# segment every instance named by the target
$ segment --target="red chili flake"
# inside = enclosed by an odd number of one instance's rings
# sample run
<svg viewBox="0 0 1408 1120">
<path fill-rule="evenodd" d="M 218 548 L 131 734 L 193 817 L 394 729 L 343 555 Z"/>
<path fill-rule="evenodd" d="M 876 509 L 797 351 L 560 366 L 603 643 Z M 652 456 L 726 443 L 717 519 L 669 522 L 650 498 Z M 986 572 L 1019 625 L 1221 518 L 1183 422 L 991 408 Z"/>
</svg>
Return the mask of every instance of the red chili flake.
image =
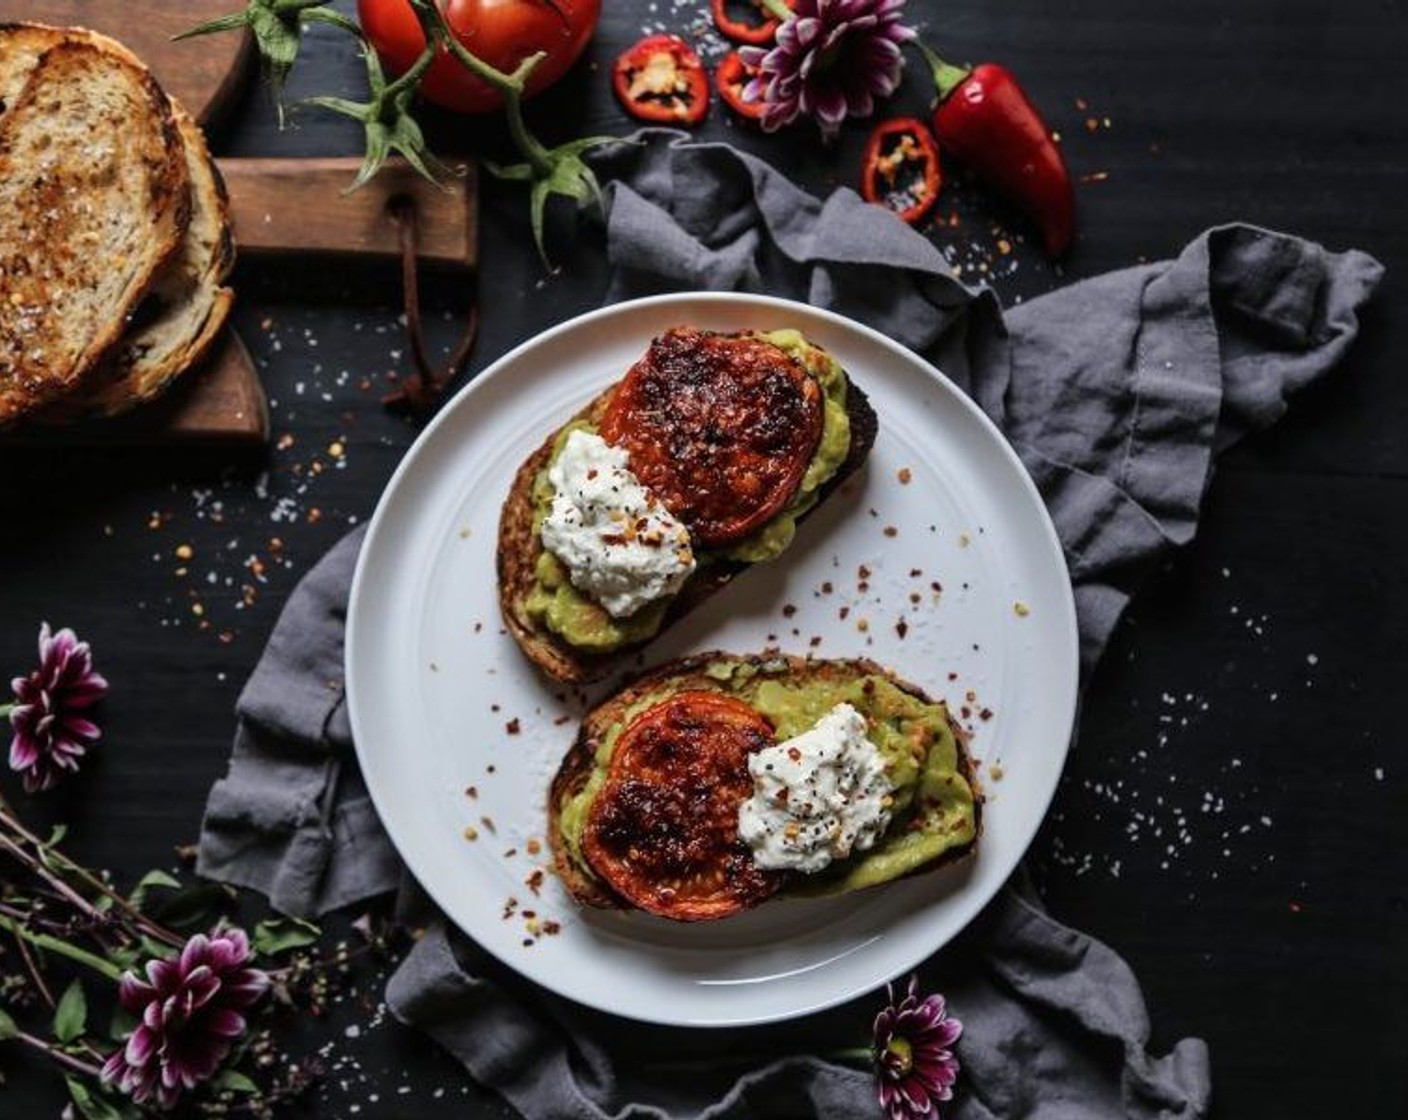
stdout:
<svg viewBox="0 0 1408 1120">
<path fill-rule="evenodd" d="M 906 620 L 902 618 L 897 621 L 895 629 L 898 635 L 901 640 L 905 639 L 909 630 L 909 626 Z"/>
<path fill-rule="evenodd" d="M 906 467 L 901 467 L 897 473 L 898 481 L 903 485 L 908 485 L 912 479 L 912 472 L 910 468 Z"/>
<path fill-rule="evenodd" d="M 937 581 L 933 581 L 930 585 L 932 591 L 936 593 L 941 593 L 943 590 L 942 585 Z"/>
<path fill-rule="evenodd" d="M 518 735 L 521 731 L 521 724 L 519 719 L 515 717 L 507 722 L 506 727 L 507 733 L 511 735 Z"/>
<path fill-rule="evenodd" d="M 482 825 L 491 833 L 496 833 L 496 827 L 492 819 L 487 816 L 482 816 L 481 821 Z"/>
<path fill-rule="evenodd" d="M 851 609 L 847 606 L 842 606 L 839 610 L 839 616 L 841 620 L 845 620 L 849 615 Z"/>
<path fill-rule="evenodd" d="M 872 574 L 870 569 L 863 564 L 858 567 L 857 572 L 858 578 L 861 580 L 868 580 Z"/>
<path fill-rule="evenodd" d="M 978 715 L 981 720 L 986 721 L 990 720 L 994 714 L 991 709 L 985 707 L 979 711 Z"/>
<path fill-rule="evenodd" d="M 886 526 L 883 531 L 886 537 L 893 538 L 897 536 L 899 531 L 897 527 L 893 526 Z"/>
<path fill-rule="evenodd" d="M 519 904 L 517 899 L 510 896 L 505 902 L 502 913 L 502 917 L 505 921 L 512 917 L 517 910 Z"/>
<path fill-rule="evenodd" d="M 476 799 L 478 796 L 477 786 L 471 785 L 466 787 L 464 792 L 466 797 L 472 799 Z"/>
<path fill-rule="evenodd" d="M 536 869 L 526 878 L 525 883 L 534 895 L 538 895 L 545 878 L 545 875 L 542 869 Z"/>
<path fill-rule="evenodd" d="M 561 930 L 561 924 L 554 920 L 548 920 L 543 923 L 542 931 L 545 935 L 554 936 L 558 934 Z"/>
<path fill-rule="evenodd" d="M 823 594 L 830 594 L 834 591 L 833 584 L 829 581 L 825 581 L 821 586 L 821 590 Z"/>
<path fill-rule="evenodd" d="M 791 604 L 787 604 L 783 606 L 782 611 L 784 617 L 791 618 L 797 613 L 797 608 Z"/>
</svg>

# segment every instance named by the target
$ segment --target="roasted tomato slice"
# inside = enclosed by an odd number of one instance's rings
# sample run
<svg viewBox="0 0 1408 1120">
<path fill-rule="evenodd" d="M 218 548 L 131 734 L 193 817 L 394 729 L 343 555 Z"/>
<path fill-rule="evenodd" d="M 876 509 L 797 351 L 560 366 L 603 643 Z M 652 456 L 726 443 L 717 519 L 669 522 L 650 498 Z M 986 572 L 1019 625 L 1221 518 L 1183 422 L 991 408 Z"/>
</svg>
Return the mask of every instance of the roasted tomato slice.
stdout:
<svg viewBox="0 0 1408 1120">
<path fill-rule="evenodd" d="M 620 384 L 602 419 L 601 434 L 606 441 L 627 450 L 632 471 L 687 526 L 697 546 L 722 547 L 748 536 L 782 510 L 794 495 L 817 447 L 823 423 L 822 389 L 797 360 L 759 337 L 717 334 L 683 326 L 657 337 Z"/>
<path fill-rule="evenodd" d="M 759 0 L 711 0 L 711 11 L 716 26 L 723 35 L 735 42 L 750 45 L 764 46 L 772 43 L 779 24 L 778 20 L 770 14 Z"/>
<path fill-rule="evenodd" d="M 767 104 L 760 98 L 751 101 L 744 98 L 743 92 L 748 83 L 757 75 L 757 69 L 746 65 L 735 50 L 723 56 L 715 72 L 715 85 L 720 97 L 732 111 L 748 120 L 761 120 Z"/>
<path fill-rule="evenodd" d="M 773 727 L 760 713 L 742 701 L 721 693 L 698 690 L 678 693 L 645 710 L 622 731 L 615 746 L 605 784 L 593 802 L 583 830 L 583 852 L 590 865 L 620 896 L 643 910 L 675 920 L 690 921 L 720 918 L 755 905 L 777 890 L 783 876 L 758 867 L 736 828 L 739 808 L 754 790 L 747 764 L 749 754 L 776 742 Z"/>
<path fill-rule="evenodd" d="M 939 147 L 927 125 L 916 118 L 897 118 L 882 122 L 874 128 L 867 142 L 862 165 L 861 194 L 867 201 L 883 205 L 897 213 L 907 223 L 916 224 L 928 214 L 937 200 L 942 184 Z"/>
<path fill-rule="evenodd" d="M 659 34 L 645 37 L 617 58 L 613 72 L 613 88 L 619 101 L 629 113 L 644 121 L 694 125 L 705 117 L 709 99 L 709 82 L 704 66 L 695 51 L 684 41 L 672 35 Z"/>
</svg>

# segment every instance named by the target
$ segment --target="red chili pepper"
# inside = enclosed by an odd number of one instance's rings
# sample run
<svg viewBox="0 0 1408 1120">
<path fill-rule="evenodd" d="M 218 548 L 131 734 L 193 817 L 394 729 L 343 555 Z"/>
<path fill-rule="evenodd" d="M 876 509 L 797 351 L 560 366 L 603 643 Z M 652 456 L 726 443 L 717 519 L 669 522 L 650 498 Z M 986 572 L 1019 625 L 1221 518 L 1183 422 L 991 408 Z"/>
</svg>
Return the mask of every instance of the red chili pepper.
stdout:
<svg viewBox="0 0 1408 1120">
<path fill-rule="evenodd" d="M 1053 259 L 1062 256 L 1071 245 L 1075 228 L 1074 190 L 1064 160 L 1041 116 L 1008 70 L 990 62 L 970 69 L 949 64 L 921 45 L 931 68 L 938 96 L 932 119 L 934 131 L 942 147 L 972 169 L 976 176 L 1021 209 L 1041 230 L 1046 251 Z"/>
<path fill-rule="evenodd" d="M 719 96 L 734 112 L 748 120 L 761 120 L 767 104 L 760 98 L 750 101 L 744 98 L 743 91 L 747 84 L 759 71 L 746 65 L 737 52 L 733 51 L 724 56 L 715 71 L 714 80 Z"/>
<path fill-rule="evenodd" d="M 716 27 L 724 36 L 737 43 L 762 46 L 771 44 L 780 21 L 769 15 L 760 0 L 751 0 L 751 6 L 755 8 L 762 19 L 762 23 L 750 23 L 730 15 L 731 0 L 711 0 L 711 10 Z"/>
<path fill-rule="evenodd" d="M 614 65 L 613 87 L 618 98 L 629 113 L 645 121 L 695 125 L 704 118 L 708 107 L 709 85 L 707 73 L 698 56 L 688 44 L 674 36 L 659 34 L 644 38 L 618 57 Z"/>
<path fill-rule="evenodd" d="M 924 122 L 914 118 L 896 118 L 883 121 L 874 128 L 868 140 L 862 163 L 861 194 L 866 201 L 883 205 L 894 211 L 907 223 L 917 224 L 929 213 L 938 198 L 942 183 L 939 149 L 929 129 Z"/>
</svg>

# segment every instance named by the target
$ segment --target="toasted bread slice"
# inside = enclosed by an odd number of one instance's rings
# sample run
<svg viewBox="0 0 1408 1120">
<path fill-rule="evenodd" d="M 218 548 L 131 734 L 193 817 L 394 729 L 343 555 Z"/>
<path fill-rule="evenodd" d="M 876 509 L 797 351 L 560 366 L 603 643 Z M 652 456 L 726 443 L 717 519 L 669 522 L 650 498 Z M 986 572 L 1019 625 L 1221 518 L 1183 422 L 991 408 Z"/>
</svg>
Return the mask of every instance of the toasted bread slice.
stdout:
<svg viewBox="0 0 1408 1120">
<path fill-rule="evenodd" d="M 158 396 L 204 356 L 226 322 L 234 302 L 234 291 L 224 284 L 233 268 L 235 253 L 229 226 L 227 193 L 198 126 L 174 99 L 171 104 L 183 142 L 191 188 L 191 220 L 179 250 L 161 269 L 136 312 L 133 323 L 83 386 L 58 402 L 41 419 L 48 421 L 117 415 Z"/>
<path fill-rule="evenodd" d="M 534 531 L 533 480 L 550 463 L 558 433 L 554 432 L 519 468 L 501 514 L 497 551 L 497 566 L 501 611 L 507 628 L 527 657 L 548 675 L 559 681 L 581 683 L 599 679 L 622 665 L 651 638 L 601 655 L 577 649 L 558 635 L 534 623 L 525 606 L 536 581 L 536 567 L 543 549 L 539 534 Z M 798 519 L 799 523 L 862 466 L 876 438 L 878 420 L 865 394 L 848 378 L 846 406 L 851 436 L 847 455 L 834 475 L 818 491 L 819 501 Z M 660 633 L 715 594 L 751 565 L 743 562 L 721 560 L 699 567 L 670 603 Z M 568 423 L 584 420 L 598 427 L 615 390 L 613 385 L 595 398 Z"/>
<path fill-rule="evenodd" d="M 562 811 L 568 801 L 583 790 L 591 778 L 603 740 L 612 727 L 623 722 L 634 707 L 651 695 L 698 690 L 713 691 L 721 688 L 718 667 L 725 663 L 741 664 L 771 678 L 784 678 L 798 685 L 845 684 L 869 676 L 879 677 L 925 704 L 937 703 L 920 688 L 901 679 L 869 659 L 820 660 L 772 653 L 745 657 L 717 651 L 695 655 L 662 665 L 638 677 L 585 714 L 576 738 L 551 782 L 548 800 L 548 834 L 557 875 L 572 896 L 586 906 L 620 909 L 630 906 L 573 856 L 563 837 Z M 982 798 L 966 733 L 950 714 L 947 721 L 957 746 L 956 773 L 966 782 L 973 795 L 973 833 L 970 841 L 950 847 L 933 860 L 905 872 L 900 878 L 925 873 L 970 857 L 976 849 L 982 826 Z"/>
<path fill-rule="evenodd" d="M 63 423 L 89 416 L 108 416 L 123 412 L 162 393 L 174 379 L 200 361 L 226 321 L 234 301 L 233 291 L 224 285 L 234 265 L 234 244 L 230 233 L 226 190 L 199 126 L 174 98 L 168 98 L 183 146 L 191 194 L 191 218 L 181 247 L 160 270 L 128 329 L 83 386 L 34 417 L 42 423 Z M 120 42 L 87 29 L 20 24 L 0 27 L 0 109 L 21 86 L 43 52 L 63 41 L 83 41 L 137 66 L 141 62 Z"/>
<path fill-rule="evenodd" d="M 32 412 L 78 387 L 120 335 L 160 267 L 178 249 L 190 219 L 189 181 L 182 143 L 167 99 L 146 70 L 84 41 L 64 40 L 40 55 L 21 91 L 0 119 L 0 426 Z"/>
</svg>

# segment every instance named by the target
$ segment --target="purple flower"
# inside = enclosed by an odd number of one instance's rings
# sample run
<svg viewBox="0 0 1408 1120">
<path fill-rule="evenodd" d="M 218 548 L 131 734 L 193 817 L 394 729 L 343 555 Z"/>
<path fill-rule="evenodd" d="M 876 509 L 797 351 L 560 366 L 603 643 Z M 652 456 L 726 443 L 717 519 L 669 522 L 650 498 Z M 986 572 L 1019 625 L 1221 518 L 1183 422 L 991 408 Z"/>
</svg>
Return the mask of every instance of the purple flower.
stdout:
<svg viewBox="0 0 1408 1120">
<path fill-rule="evenodd" d="M 13 734 L 8 762 L 13 770 L 22 774 L 25 790 L 31 792 L 51 788 L 66 771 L 75 772 L 83 755 L 100 737 L 100 728 L 83 714 L 107 692 L 107 681 L 93 670 L 90 647 L 67 628 L 52 635 L 48 624 L 42 623 L 39 635 L 39 666 L 26 677 L 17 677 L 11 682 L 16 702 L 8 707 Z"/>
<path fill-rule="evenodd" d="M 255 1003 L 270 985 L 265 972 L 244 966 L 251 956 L 247 935 L 237 927 L 191 937 L 177 959 L 154 959 L 146 965 L 146 982 L 129 970 L 120 980 L 118 996 L 122 1008 L 139 1020 L 123 1048 L 110 1055 L 102 1068 L 102 1081 L 116 1085 L 138 1103 L 154 1102 L 163 1109 L 173 1106 L 183 1092 L 211 1078 L 247 1026 L 242 1011 Z"/>
<path fill-rule="evenodd" d="M 783 22 L 776 33 L 776 45 L 768 51 L 758 47 L 740 48 L 742 62 L 760 71 L 744 89 L 744 99 L 765 103 L 761 126 L 771 132 L 805 115 L 815 118 L 826 141 L 834 138 L 846 117 L 867 117 L 873 112 L 875 97 L 889 97 L 898 86 L 903 65 L 900 46 L 915 37 L 915 29 L 901 24 L 905 0 L 796 0 L 792 17 Z"/>
<path fill-rule="evenodd" d="M 896 1004 L 892 985 L 889 989 L 890 1003 L 875 1018 L 873 1046 L 879 1102 L 889 1120 L 912 1120 L 923 1117 L 940 1120 L 936 1104 L 950 1100 L 960 1066 L 951 1048 L 963 1031 L 961 1022 L 947 1018 L 944 997 L 936 993 L 920 1000 L 917 994 L 917 977 L 911 976 L 906 997 Z"/>
</svg>

